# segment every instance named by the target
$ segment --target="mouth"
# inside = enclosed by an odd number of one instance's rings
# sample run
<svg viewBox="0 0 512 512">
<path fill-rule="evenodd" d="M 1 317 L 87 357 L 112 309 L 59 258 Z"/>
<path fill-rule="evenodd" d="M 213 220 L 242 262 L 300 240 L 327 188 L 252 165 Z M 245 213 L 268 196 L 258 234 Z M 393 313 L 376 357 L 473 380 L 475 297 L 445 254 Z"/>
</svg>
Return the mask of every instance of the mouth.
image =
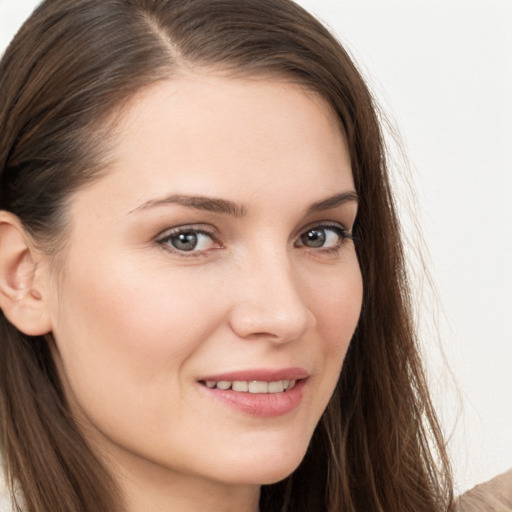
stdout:
<svg viewBox="0 0 512 512">
<path fill-rule="evenodd" d="M 238 392 L 258 394 L 269 394 L 285 392 L 290 390 L 295 387 L 298 379 L 286 379 L 269 382 L 260 380 L 243 381 L 239 380 L 230 381 L 226 380 L 213 381 L 215 380 L 200 381 L 200 383 L 211 389 L 228 390 L 232 390 Z"/>
<path fill-rule="evenodd" d="M 267 418 L 275 417 L 284 415 L 299 407 L 302 401 L 309 375 L 307 371 L 299 368 L 291 368 L 283 370 L 255 370 L 225 373 L 200 379 L 198 382 L 207 394 L 215 400 L 220 402 L 245 414 Z"/>
</svg>

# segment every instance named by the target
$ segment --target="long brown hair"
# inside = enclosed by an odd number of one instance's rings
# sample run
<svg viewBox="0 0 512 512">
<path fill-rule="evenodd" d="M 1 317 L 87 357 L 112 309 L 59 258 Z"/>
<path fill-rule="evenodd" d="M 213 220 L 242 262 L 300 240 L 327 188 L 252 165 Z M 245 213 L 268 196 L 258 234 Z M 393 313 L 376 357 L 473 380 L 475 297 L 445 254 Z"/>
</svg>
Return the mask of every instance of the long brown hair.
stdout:
<svg viewBox="0 0 512 512">
<path fill-rule="evenodd" d="M 348 352 L 337 388 L 314 434 L 306 456 L 297 470 L 285 480 L 262 488 L 260 504 L 262 512 L 430 512 L 450 509 L 452 500 L 450 471 L 441 431 L 428 394 L 415 336 L 399 226 L 388 179 L 384 145 L 374 100 L 351 59 L 329 32 L 314 18 L 290 0 L 48 0 L 42 3 L 12 41 L 0 64 L 0 208 L 14 213 L 41 247 L 57 254 L 65 237 L 67 201 L 73 191 L 101 175 L 108 144 L 107 121 L 140 89 L 158 80 L 172 78 L 184 65 L 216 68 L 233 75 L 279 75 L 321 94 L 336 114 L 349 147 L 355 186 L 361 203 L 355 229 L 357 252 L 363 277 L 364 297 L 360 320 Z M 23 335 L 0 314 L 0 442 L 10 481 L 20 485 L 29 512 L 110 512 L 123 508 L 113 479 L 88 447 L 70 415 L 48 347 L 47 339 Z"/>
</svg>

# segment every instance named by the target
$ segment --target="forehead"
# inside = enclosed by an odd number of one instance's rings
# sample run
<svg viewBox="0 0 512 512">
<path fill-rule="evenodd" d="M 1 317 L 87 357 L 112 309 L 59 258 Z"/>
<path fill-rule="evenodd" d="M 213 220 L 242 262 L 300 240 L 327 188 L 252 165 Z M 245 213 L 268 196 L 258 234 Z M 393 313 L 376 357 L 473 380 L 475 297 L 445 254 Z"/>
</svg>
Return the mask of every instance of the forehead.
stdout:
<svg viewBox="0 0 512 512">
<path fill-rule="evenodd" d="M 274 124 L 280 116 L 285 124 L 292 109 L 298 118 L 307 119 L 323 117 L 324 122 L 322 128 L 329 128 L 343 140 L 341 124 L 332 107 L 319 93 L 283 75 L 225 76 L 216 71 L 198 71 L 184 73 L 170 79 L 159 81 L 139 91 L 122 109 L 118 134 L 121 143 L 134 126 L 146 122 L 149 116 L 160 122 L 166 114 L 168 122 L 179 128 L 192 129 L 195 122 L 201 120 L 208 128 L 215 127 L 225 130 L 231 127 L 235 130 L 242 124 L 245 131 L 256 128 L 258 123 L 265 122 L 270 129 L 270 123 Z"/>
<path fill-rule="evenodd" d="M 286 194 L 299 186 L 319 196 L 332 195 L 333 190 L 353 188 L 352 177 L 345 140 L 331 109 L 319 95 L 301 86 L 276 78 L 231 78 L 203 73 L 191 73 L 154 84 L 138 93 L 121 113 L 112 136 L 111 164 L 106 175 L 110 193 L 121 194 L 125 189 L 142 201 L 147 197 L 170 193 L 212 195 L 237 200 L 272 193 L 282 192 Z"/>
</svg>

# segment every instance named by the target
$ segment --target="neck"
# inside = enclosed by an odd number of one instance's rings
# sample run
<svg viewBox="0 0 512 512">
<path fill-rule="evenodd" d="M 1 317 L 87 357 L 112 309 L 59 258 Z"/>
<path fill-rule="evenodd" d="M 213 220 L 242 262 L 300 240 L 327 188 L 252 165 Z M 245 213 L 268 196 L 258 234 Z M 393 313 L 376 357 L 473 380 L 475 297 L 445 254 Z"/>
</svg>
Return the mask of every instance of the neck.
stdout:
<svg viewBox="0 0 512 512">
<path fill-rule="evenodd" d="M 139 512 L 149 510 L 153 512 L 259 512 L 259 504 L 260 486 L 252 485 L 233 485 L 180 473 L 173 472 L 161 467 L 156 467 L 151 463 L 134 474 L 132 466 L 129 471 L 125 468 L 118 468 L 114 471 L 124 499 L 124 505 L 123 512 Z"/>
</svg>

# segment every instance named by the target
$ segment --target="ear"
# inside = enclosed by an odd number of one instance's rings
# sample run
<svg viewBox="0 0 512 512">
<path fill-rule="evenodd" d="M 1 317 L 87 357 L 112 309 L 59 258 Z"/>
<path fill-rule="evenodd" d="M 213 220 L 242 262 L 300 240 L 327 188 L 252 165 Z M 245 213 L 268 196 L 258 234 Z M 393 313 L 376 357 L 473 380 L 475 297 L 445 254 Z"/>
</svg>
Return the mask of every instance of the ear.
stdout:
<svg viewBox="0 0 512 512">
<path fill-rule="evenodd" d="M 31 243 L 29 236 L 16 216 L 6 211 L 0 211 L 0 307 L 9 321 L 20 331 L 31 336 L 43 335 L 51 331 L 51 323 L 44 297 L 43 289 L 39 284 L 37 252 Z"/>
</svg>

